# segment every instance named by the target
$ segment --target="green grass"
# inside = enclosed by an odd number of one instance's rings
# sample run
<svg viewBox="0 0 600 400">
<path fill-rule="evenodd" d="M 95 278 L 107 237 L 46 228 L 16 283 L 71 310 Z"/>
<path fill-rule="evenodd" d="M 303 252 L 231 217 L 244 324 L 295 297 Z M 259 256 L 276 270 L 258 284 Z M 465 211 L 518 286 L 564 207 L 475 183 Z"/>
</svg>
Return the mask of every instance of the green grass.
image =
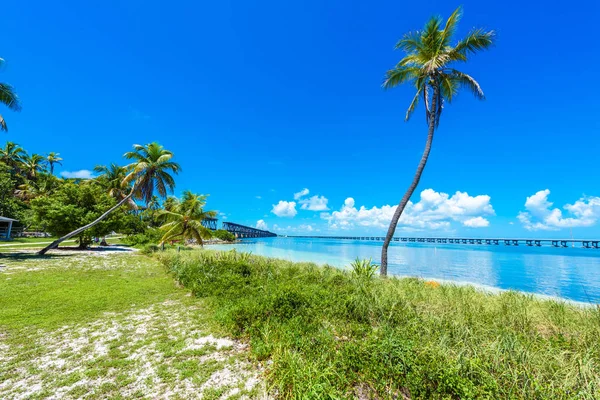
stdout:
<svg viewBox="0 0 600 400">
<path fill-rule="evenodd" d="M 170 396 L 176 398 L 195 398 L 205 390 L 207 399 L 218 391 L 228 392 L 237 386 L 241 395 L 257 394 L 258 388 L 245 388 L 245 380 L 255 375 L 243 349 L 228 344 L 218 348 L 216 344 L 225 330 L 216 324 L 204 302 L 189 296 L 189 292 L 176 284 L 157 261 L 141 255 L 120 253 L 98 254 L 77 253 L 52 253 L 42 257 L 24 252 L 0 255 L 0 393 L 0 398 L 59 398 L 63 399 L 149 398 Z M 231 373 L 236 383 L 203 387 L 214 374 Z"/>
<path fill-rule="evenodd" d="M 22 249 L 41 249 L 57 238 L 16 238 L 9 241 L 0 241 L 0 253 L 5 252 Z M 70 239 L 61 243 L 60 247 L 77 247 L 77 239 Z M 122 244 L 122 237 L 116 237 L 114 238 L 107 238 L 106 240 L 108 244 Z"/>
<path fill-rule="evenodd" d="M 39 264 L 43 268 L 32 273 L 22 273 L 0 276 L 0 320 L 5 329 L 39 328 L 46 329 L 56 328 L 65 324 L 72 324 L 96 318 L 105 312 L 116 312 L 167 300 L 174 293 L 174 283 L 164 273 L 162 269 L 142 256 L 135 256 L 121 260 L 109 260 L 118 264 L 105 269 L 96 267 L 106 259 L 87 258 L 76 255 L 48 255 L 40 257 L 33 254 L 0 255 L 0 264 L 22 268 L 36 268 Z M 63 268 L 73 262 L 77 263 L 77 268 Z"/>
<path fill-rule="evenodd" d="M 157 253 L 158 257 L 181 283 L 214 308 L 215 318 L 233 335 L 245 338 L 250 342 L 252 355 L 257 363 L 266 363 L 269 382 L 282 398 L 308 399 L 369 398 L 475 399 L 483 398 L 516 399 L 596 399 L 600 390 L 600 310 L 594 307 L 584 308 L 513 292 L 490 294 L 475 289 L 413 279 L 381 279 L 372 275 L 372 268 L 365 264 L 357 265 L 354 273 L 307 263 L 294 263 L 231 252 L 194 251 Z"/>
</svg>

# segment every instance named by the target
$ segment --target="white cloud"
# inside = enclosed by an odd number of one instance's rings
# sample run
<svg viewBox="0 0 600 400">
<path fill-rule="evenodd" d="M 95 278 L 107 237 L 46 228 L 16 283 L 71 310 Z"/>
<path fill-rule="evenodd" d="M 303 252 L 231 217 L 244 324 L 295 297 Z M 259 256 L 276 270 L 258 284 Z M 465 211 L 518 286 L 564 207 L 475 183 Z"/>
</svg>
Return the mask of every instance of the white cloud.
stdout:
<svg viewBox="0 0 600 400">
<path fill-rule="evenodd" d="M 449 229 L 453 220 L 469 227 L 484 227 L 489 226 L 489 222 L 483 215 L 496 215 L 490 201 L 490 195 L 469 196 L 466 192 L 457 192 L 451 196 L 445 193 L 438 193 L 431 189 L 425 189 L 421 193 L 419 202 L 413 203 L 409 201 L 399 221 L 399 226 L 406 230 L 423 229 Z M 356 208 L 354 198 L 347 198 L 340 211 L 335 211 L 331 213 L 321 213 L 321 217 L 329 222 L 330 227 L 334 229 L 350 229 L 356 226 L 380 228 L 388 227 L 397 206 L 386 205 L 378 207 L 367 208 L 363 206 Z"/>
<path fill-rule="evenodd" d="M 85 170 L 71 171 L 65 171 L 61 172 L 61 176 L 65 178 L 89 179 L 90 179 L 94 178 L 93 173 L 92 171 L 83 169 Z"/>
<path fill-rule="evenodd" d="M 281 200 L 277 205 L 273 205 L 271 212 L 279 217 L 293 217 L 297 214 L 296 205 L 295 201 L 289 202 Z"/>
<path fill-rule="evenodd" d="M 566 204 L 563 208 L 572 216 L 566 217 L 563 216 L 563 212 L 558 208 L 552 208 L 553 204 L 548 199 L 551 190 L 547 189 L 539 191 L 526 199 L 525 206 L 526 210 L 519 213 L 517 217 L 525 229 L 532 231 L 539 230 L 558 230 L 562 228 L 581 227 L 586 227 L 594 225 L 600 218 L 600 197 L 582 197 L 573 204 Z"/>
<path fill-rule="evenodd" d="M 480 216 L 472 218 L 463 221 L 463 225 L 465 226 L 474 228 L 487 227 L 489 226 L 489 220 L 486 219 Z"/>
<path fill-rule="evenodd" d="M 262 199 L 262 196 L 258 195 L 259 196 L 255 196 L 256 199 Z"/>
<path fill-rule="evenodd" d="M 257 229 L 266 230 L 268 230 L 268 226 L 266 222 L 263 220 L 261 219 L 257 221 L 256 226 Z"/>
<path fill-rule="evenodd" d="M 328 199 L 323 196 L 316 195 L 306 199 L 302 199 L 298 202 L 301 204 L 301 209 L 305 210 L 316 211 L 326 211 L 330 209 L 327 207 Z"/>
<path fill-rule="evenodd" d="M 309 189 L 307 188 L 305 188 L 300 191 L 301 192 L 294 193 L 294 199 L 297 200 L 298 200 L 303 197 L 309 194 Z"/>
</svg>

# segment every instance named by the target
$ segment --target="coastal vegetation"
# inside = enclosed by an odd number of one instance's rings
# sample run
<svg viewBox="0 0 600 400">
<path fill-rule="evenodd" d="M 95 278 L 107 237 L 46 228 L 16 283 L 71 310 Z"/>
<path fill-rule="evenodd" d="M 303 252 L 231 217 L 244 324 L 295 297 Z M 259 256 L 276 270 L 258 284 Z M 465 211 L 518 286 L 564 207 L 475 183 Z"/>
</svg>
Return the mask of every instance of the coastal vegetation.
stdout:
<svg viewBox="0 0 600 400">
<path fill-rule="evenodd" d="M 202 240 L 215 238 L 226 241 L 234 241 L 236 237 L 225 231 L 212 232 L 201 224 L 203 219 L 217 216 L 215 211 L 204 211 L 206 196 L 184 191 L 181 200 L 169 195 L 175 187 L 174 175 L 180 171 L 180 165 L 172 161 L 173 154 L 157 143 L 134 146 L 134 150 L 125 154 L 125 158 L 134 161 L 124 166 L 113 163 L 106 165 L 98 165 L 93 169 L 97 176 L 88 179 L 74 178 L 60 178 L 54 175 L 53 169 L 55 165 L 62 165 L 63 160 L 59 153 L 51 152 L 46 156 L 30 154 L 16 143 L 8 142 L 0 150 L 0 216 L 18 220 L 15 226 L 23 230 L 31 230 L 50 235 L 53 239 L 43 238 L 46 245 L 40 251 L 40 255 L 71 238 L 77 238 L 80 250 L 92 245 L 92 238 L 102 238 L 115 232 L 129 236 L 122 241 L 133 246 L 156 245 L 165 241 L 186 243 L 192 240 L 202 244 Z"/>
<path fill-rule="evenodd" d="M 471 287 L 429 282 L 414 278 L 383 279 L 374 275 L 375 267 L 368 261 L 357 261 L 350 270 L 343 271 L 332 267 L 270 259 L 237 252 L 193 251 L 179 253 L 171 251 L 156 255 L 174 277 L 212 310 L 216 319 L 229 334 L 248 341 L 253 360 L 266 366 L 266 377 L 272 390 L 282 398 L 383 398 L 466 399 L 485 398 L 540 399 L 595 398 L 600 388 L 600 343 L 600 308 L 575 306 L 557 300 L 545 300 L 512 291 L 492 294 Z"/>
<path fill-rule="evenodd" d="M 407 110 L 405 120 L 409 120 L 421 99 L 424 104 L 428 133 L 424 151 L 411 184 L 401 200 L 392 217 L 382 248 L 380 273 L 385 276 L 387 273 L 388 249 L 403 211 L 419 183 L 430 153 L 435 131 L 438 127 L 444 104 L 450 104 L 461 88 L 469 90 L 477 99 L 484 100 L 484 94 L 478 82 L 472 77 L 454 68 L 454 64 L 467 62 L 471 55 L 491 47 L 494 41 L 494 31 L 486 31 L 480 28 L 474 29 L 452 47 L 452 41 L 462 15 L 462 8 L 459 7 L 453 12 L 444 25 L 440 17 L 433 17 L 427 22 L 422 30 L 405 34 L 397 43 L 395 48 L 406 53 L 396 66 L 387 72 L 383 87 L 389 89 L 404 84 L 411 84 L 417 90 Z"/>
</svg>

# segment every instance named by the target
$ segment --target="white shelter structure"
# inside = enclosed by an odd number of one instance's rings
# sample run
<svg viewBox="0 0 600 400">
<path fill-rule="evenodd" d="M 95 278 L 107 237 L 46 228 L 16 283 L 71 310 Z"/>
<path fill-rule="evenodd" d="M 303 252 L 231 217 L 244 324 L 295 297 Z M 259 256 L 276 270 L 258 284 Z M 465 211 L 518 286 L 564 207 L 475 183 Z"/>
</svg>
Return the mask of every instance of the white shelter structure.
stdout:
<svg viewBox="0 0 600 400">
<path fill-rule="evenodd" d="M 0 239 L 5 238 L 3 239 L 9 240 L 10 238 L 13 222 L 17 222 L 17 220 L 5 217 L 0 216 Z"/>
</svg>

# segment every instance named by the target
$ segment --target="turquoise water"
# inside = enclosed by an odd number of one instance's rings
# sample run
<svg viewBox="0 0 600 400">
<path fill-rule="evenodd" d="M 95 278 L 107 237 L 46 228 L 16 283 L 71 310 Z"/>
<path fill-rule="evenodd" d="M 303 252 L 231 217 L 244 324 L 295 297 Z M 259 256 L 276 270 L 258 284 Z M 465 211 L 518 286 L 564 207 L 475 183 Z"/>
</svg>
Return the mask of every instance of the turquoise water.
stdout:
<svg viewBox="0 0 600 400">
<path fill-rule="evenodd" d="M 460 245 L 444 244 L 392 243 L 390 246 L 388 268 L 390 274 L 467 283 L 502 289 L 510 289 L 563 298 L 586 303 L 600 303 L 600 250 L 596 249 L 513 246 Z M 219 249 L 236 249 L 254 254 L 296 261 L 307 261 L 344 268 L 355 258 L 372 258 L 375 263 L 380 261 L 381 242 L 372 242 L 328 239 L 265 238 L 261 239 L 246 239 L 237 244 L 210 246 Z"/>
</svg>

